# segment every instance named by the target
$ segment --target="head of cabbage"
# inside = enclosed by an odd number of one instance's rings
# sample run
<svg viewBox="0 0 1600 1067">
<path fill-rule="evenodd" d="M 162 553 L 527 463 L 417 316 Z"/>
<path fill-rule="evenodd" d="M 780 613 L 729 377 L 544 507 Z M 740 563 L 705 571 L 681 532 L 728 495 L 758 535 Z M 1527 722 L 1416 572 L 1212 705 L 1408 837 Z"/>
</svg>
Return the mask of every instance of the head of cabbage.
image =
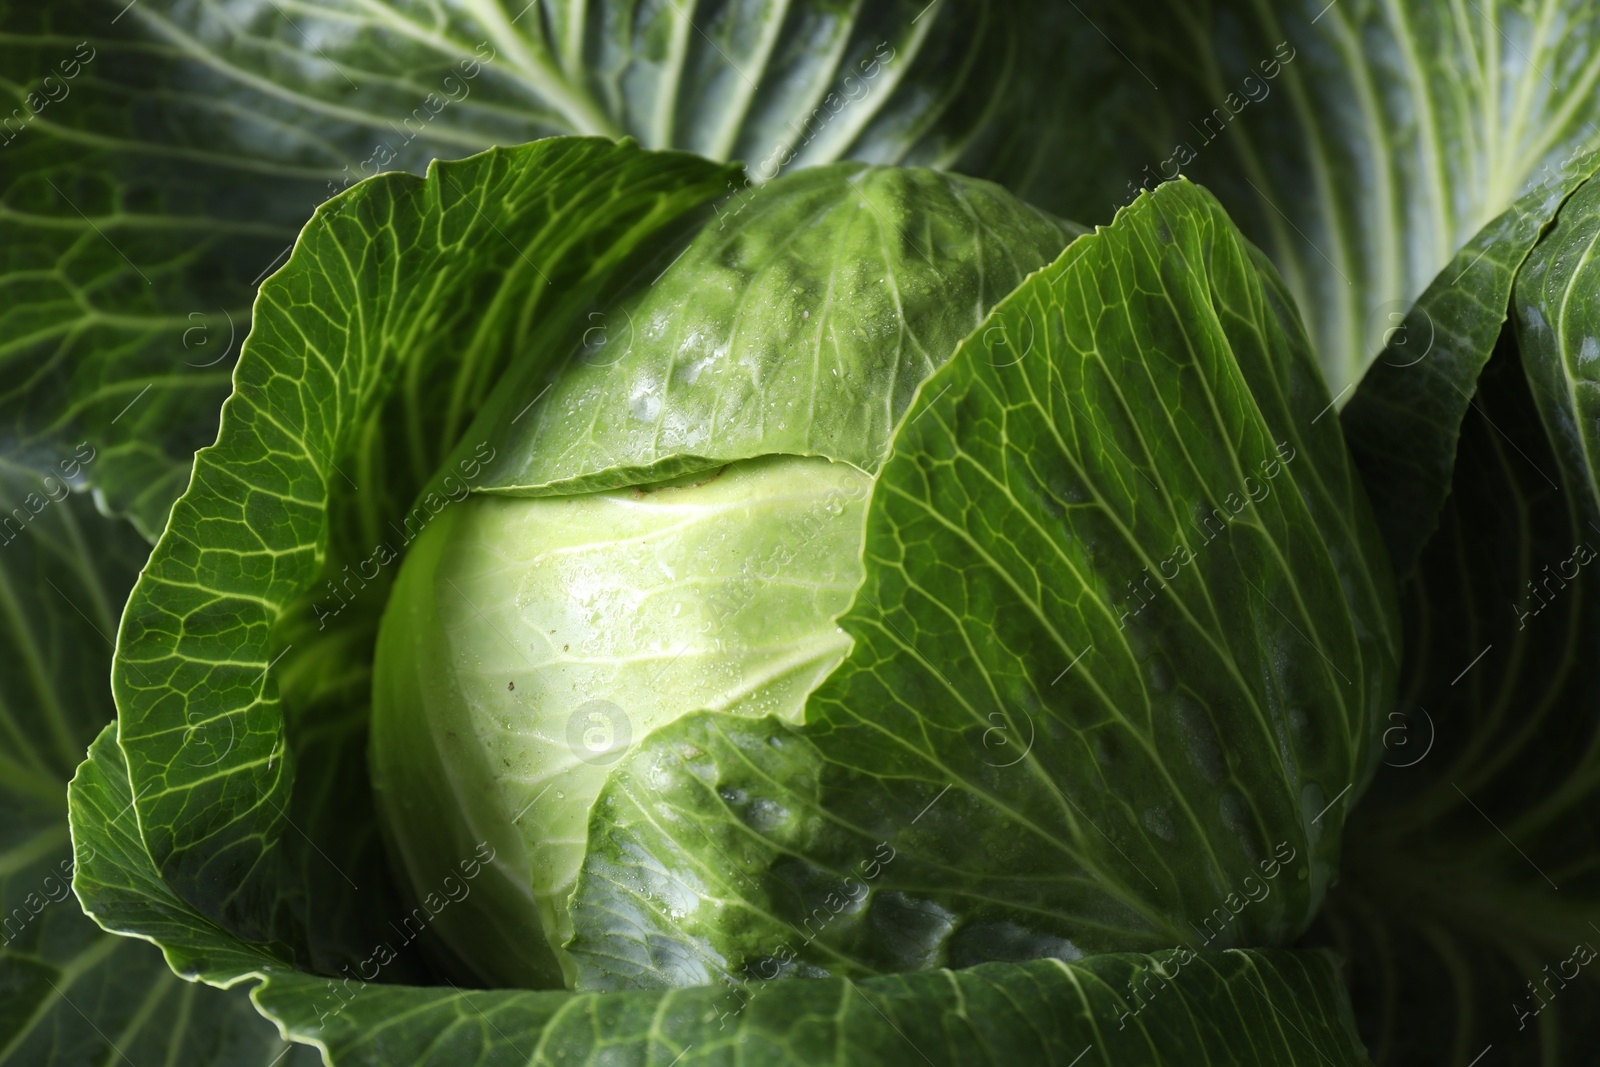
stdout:
<svg viewBox="0 0 1600 1067">
<path fill-rule="evenodd" d="M 1239 238 L 1204 250 L 1244 280 L 1244 307 L 1174 281 L 1212 320 L 1187 322 L 1189 363 L 1118 325 L 1115 301 L 1070 291 L 1054 305 L 1027 290 L 1070 280 L 1080 229 L 1035 210 L 994 185 L 934 171 L 849 164 L 804 171 L 726 200 L 658 276 L 582 321 L 553 377 L 515 402 L 463 466 L 475 491 L 435 515 L 420 509 L 376 645 L 370 761 L 378 809 L 393 863 L 416 900 L 441 890 L 466 855 L 483 861 L 467 895 L 432 922 L 435 949 L 467 980 L 498 985 L 603 987 L 801 974 L 858 973 L 1149 946 L 1284 943 L 1305 924 L 1330 881 L 1337 842 L 1316 809 L 1371 773 L 1371 713 L 1394 676 L 1385 597 L 1362 563 L 1374 540 L 1361 506 L 1334 522 L 1343 452 L 1279 432 L 1288 413 L 1321 398 L 1297 323 Z M 1130 459 L 1143 418 L 1191 436 L 1208 403 L 1248 430 L 1241 438 Z M 940 579 L 883 609 L 883 570 L 920 551 L 941 565 Z M 925 810 L 898 828 L 931 839 L 896 846 L 874 797 L 899 781 Z M 1040 636 L 1059 653 L 1046 676 L 1019 686 L 1010 629 Z M 896 655 L 910 658 L 933 687 L 859 680 Z M 1121 486 L 1028 440 L 1125 467 Z M 724 758 L 685 732 L 736 719 Z M 1267 587 L 1253 604 L 1218 583 L 1241 567 Z M 1075 387 L 1058 362 L 1100 361 L 1098 388 Z M 916 495 L 918 516 L 949 539 L 926 540 L 894 512 Z M 844 617 L 871 610 L 885 617 L 869 642 Z M 1023 480 L 998 457 L 1009 446 L 1039 463 Z M 1306 634 L 1307 603 L 1332 610 L 1328 633 Z M 938 483 L 967 463 L 988 480 Z M 1103 510 L 1113 522 L 1085 525 L 1073 509 Z M 1168 219 L 1134 238 L 1172 241 Z M 932 779 L 897 750 L 909 741 Z M 1081 588 L 1047 589 L 1053 570 Z M 1209 490 L 1182 499 L 1187 474 Z M 1138 411 L 1140 392 L 1171 402 Z M 699 860 L 730 877 L 711 886 Z"/>
</svg>

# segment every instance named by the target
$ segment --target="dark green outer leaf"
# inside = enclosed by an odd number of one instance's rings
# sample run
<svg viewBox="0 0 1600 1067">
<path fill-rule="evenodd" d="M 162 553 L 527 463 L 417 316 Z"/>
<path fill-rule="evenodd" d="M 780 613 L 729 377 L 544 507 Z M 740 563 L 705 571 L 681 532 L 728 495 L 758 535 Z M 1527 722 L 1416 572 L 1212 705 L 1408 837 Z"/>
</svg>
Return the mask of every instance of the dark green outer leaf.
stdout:
<svg viewBox="0 0 1600 1067">
<path fill-rule="evenodd" d="M 533 8 L 511 1 L 435 8 L 412 0 L 292 2 L 243 11 L 213 0 L 185 3 L 165 0 L 142 14 L 150 33 L 199 54 L 243 96 L 256 89 L 256 106 L 309 116 L 317 130 L 355 131 L 404 149 L 423 136 L 472 149 L 554 135 L 632 136 L 651 149 L 683 149 L 716 160 L 744 160 L 762 181 L 785 169 L 853 157 L 886 162 L 953 158 L 997 124 L 1014 76 L 1008 64 L 1028 26 L 1024 5 L 900 0 L 871 5 L 845 0 L 745 0 L 719 5 L 642 4 L 634 0 L 548 0 Z M 481 60 L 482 73 L 458 65 L 463 57 Z M 355 179 L 375 172 L 349 161 Z"/>
<path fill-rule="evenodd" d="M 1516 294 L 1516 334 L 1532 394 L 1572 498 L 1569 505 L 1584 526 L 1600 519 L 1600 397 L 1600 267 L 1594 255 L 1600 239 L 1600 182 L 1586 181 L 1562 208 L 1550 235 L 1541 241 L 1518 276 Z"/>
<path fill-rule="evenodd" d="M 0 353 L 6 381 L 0 391 L 0 446 L 45 471 L 86 441 L 96 454 L 81 478 L 101 490 L 109 509 L 128 514 L 152 541 L 186 480 L 192 451 L 209 441 L 247 323 L 252 283 L 288 245 L 338 167 L 321 176 L 293 152 L 273 160 L 217 150 L 224 109 L 175 83 L 184 64 L 173 49 L 150 48 L 136 14 L 111 24 L 117 4 L 87 2 L 0 4 L 0 110 L 14 121 L 0 136 Z M 173 126 L 164 130 L 151 107 L 164 103 Z M 46 99 L 58 96 L 34 115 L 26 99 Z"/>
<path fill-rule="evenodd" d="M 1239 950 L 1100 957 L 1072 964 L 1049 960 L 851 982 L 845 979 L 611 994 L 421 988 L 324 979 L 291 970 L 268 953 L 237 941 L 172 894 L 155 870 L 132 828 L 114 816 L 133 799 L 109 729 L 96 743 L 71 787 L 75 818 L 80 828 L 77 888 L 93 915 L 106 926 L 158 940 L 174 969 L 220 984 L 263 978 L 252 998 L 295 1040 L 319 1045 L 336 1067 L 433 1067 L 637 1063 L 658 1065 L 767 1064 L 1041 1063 L 1066 1067 L 1218 1063 L 1265 1067 L 1366 1065 L 1331 958 L 1317 953 Z"/>
<path fill-rule="evenodd" d="M 290 1051 L 256 1014 L 243 993 L 223 993 L 178 980 L 153 947 L 103 932 L 84 916 L 71 890 L 74 867 L 66 814 L 66 781 L 87 744 L 113 713 L 107 685 L 115 614 L 148 548 L 131 527 L 99 516 L 85 496 L 68 496 L 63 477 L 72 474 L 70 463 L 45 480 L 0 460 L 0 792 L 0 1063 L 9 1067 L 85 1067 L 109 1063 L 266 1064 L 281 1056 L 288 1067 L 315 1062 L 310 1050 Z"/>
<path fill-rule="evenodd" d="M 1405 596 L 1407 652 L 1401 702 L 1386 724 L 1384 763 L 1371 793 L 1351 818 L 1341 882 L 1311 943 L 1334 945 L 1347 960 L 1363 1035 L 1380 1064 L 1465 1066 L 1471 1063 L 1580 1063 L 1599 1035 L 1600 989 L 1593 966 L 1565 969 L 1575 983 L 1552 982 L 1544 1011 L 1526 983 L 1546 981 L 1581 943 L 1600 948 L 1600 829 L 1595 816 L 1600 797 L 1595 708 L 1600 695 L 1592 669 L 1600 616 L 1589 568 L 1571 565 L 1579 545 L 1600 551 L 1600 537 L 1568 509 L 1575 495 L 1562 476 L 1532 403 L 1515 347 L 1508 339 L 1484 373 L 1462 434 L 1453 489 Z M 1535 596 L 1527 584 L 1563 570 L 1579 579 Z"/>
<path fill-rule="evenodd" d="M 217 444 L 198 454 L 194 478 L 129 602 L 113 680 L 142 834 L 159 868 L 180 896 L 251 941 L 280 941 L 284 954 L 328 966 L 365 952 L 395 909 L 374 828 L 365 773 L 365 673 L 387 576 L 344 588 L 363 597 L 324 634 L 306 598 L 321 576 L 342 577 L 396 535 L 400 521 L 515 354 L 543 351 L 541 330 L 560 334 L 660 231 L 726 188 L 737 173 L 684 154 L 655 154 L 597 139 L 553 139 L 431 168 L 427 180 L 396 174 L 363 184 L 320 209 L 287 265 L 263 286 Z M 221 754 L 191 743 L 198 729 L 228 740 Z"/>
<path fill-rule="evenodd" d="M 1367 507 L 1288 300 L 1209 195 L 1185 182 L 1158 189 L 1024 283 L 922 388 L 872 495 L 866 538 L 867 581 L 840 625 L 856 639 L 852 652 L 808 702 L 804 728 L 703 712 L 655 732 L 619 763 L 593 812 L 588 855 L 572 902 L 580 989 L 701 984 L 723 976 L 891 973 L 932 966 L 1192 944 L 1276 944 L 1292 938 L 1309 922 L 1336 867 L 1344 798 L 1360 794 L 1375 764 L 1377 718 L 1389 703 L 1396 658 L 1392 591 Z M 1276 873 L 1259 903 L 1221 906 L 1259 888 L 1269 864 Z M 1167 560 L 1170 580 L 1134 591 Z"/>
<path fill-rule="evenodd" d="M 1587 155 L 1558 178 L 1529 193 L 1483 229 L 1459 251 L 1408 312 L 1395 311 L 1386 317 L 1385 345 L 1340 416 L 1348 443 L 1366 486 L 1397 573 L 1407 576 L 1435 528 L 1450 485 L 1462 423 L 1509 312 L 1513 283 L 1522 264 L 1574 189 L 1596 171 L 1595 157 Z"/>
<path fill-rule="evenodd" d="M 1240 228 L 1276 263 L 1303 314 L 1331 392 L 1341 398 L 1386 344 L 1394 313 L 1403 314 L 1476 232 L 1600 140 L 1600 55 L 1593 47 L 1600 20 L 1596 0 L 1476 0 L 1465 4 L 1428 0 L 1222 0 L 1076 1 L 1062 11 L 1064 26 L 1083 46 L 1092 75 L 1081 66 L 1060 76 L 1084 79 L 1058 120 L 1063 146 L 1055 158 L 1092 158 L 1094 168 L 1052 170 L 1010 186 L 1031 201 L 1072 218 L 1098 223 L 1142 185 L 1181 172 L 1213 190 Z"/>
<path fill-rule="evenodd" d="M 188 481 L 194 451 L 213 439 L 258 282 L 281 263 L 316 204 L 364 177 L 555 134 L 633 134 L 650 146 L 690 148 L 718 159 L 745 158 L 766 178 L 780 166 L 822 163 L 846 156 L 947 165 L 1008 123 L 995 107 L 1007 98 L 1019 26 L 1014 9 L 966 0 L 881 3 L 751 0 L 707 10 L 692 4 L 492 2 L 445 7 L 406 0 L 231 5 L 199 0 L 60 0 L 0 5 L 0 149 L 0 330 L 0 445 L 45 470 L 85 439 L 99 452 L 84 476 L 153 541 Z M 1006 154 L 1019 167 L 1035 154 L 1026 144 Z"/>
<path fill-rule="evenodd" d="M 1322 942 L 1338 945 L 1351 961 L 1353 989 L 1365 1034 L 1379 1062 L 1400 1064 L 1583 1063 L 1600 1035 L 1600 736 L 1595 715 L 1600 689 L 1593 667 L 1600 648 L 1600 600 L 1595 587 L 1600 548 L 1600 514 L 1589 458 L 1600 441 L 1593 406 L 1600 343 L 1599 278 L 1591 253 L 1600 234 L 1600 186 L 1592 179 L 1572 194 L 1516 275 L 1511 321 L 1481 378 L 1462 433 L 1449 499 L 1406 594 L 1407 644 L 1403 701 L 1385 734 L 1387 767 L 1351 825 L 1344 882 L 1331 900 Z"/>
<path fill-rule="evenodd" d="M 1174 954 L 1100 956 L 1075 964 L 1040 961 L 867 980 L 797 980 L 754 987 L 601 994 L 464 992 L 377 987 L 361 994 L 318 1035 L 339 1065 L 553 1064 L 598 1065 L 625 1062 L 657 1067 L 753 1064 L 1029 1064 L 1086 1067 L 1219 1063 L 1242 1065 L 1363 1065 L 1369 1062 L 1353 1037 L 1332 958 L 1282 951 L 1208 952 L 1179 967 Z M 282 1018 L 308 1021 L 305 984 L 272 981 L 257 996 L 264 1008 Z M 1131 989 L 1151 992 L 1142 1011 Z"/>
</svg>

